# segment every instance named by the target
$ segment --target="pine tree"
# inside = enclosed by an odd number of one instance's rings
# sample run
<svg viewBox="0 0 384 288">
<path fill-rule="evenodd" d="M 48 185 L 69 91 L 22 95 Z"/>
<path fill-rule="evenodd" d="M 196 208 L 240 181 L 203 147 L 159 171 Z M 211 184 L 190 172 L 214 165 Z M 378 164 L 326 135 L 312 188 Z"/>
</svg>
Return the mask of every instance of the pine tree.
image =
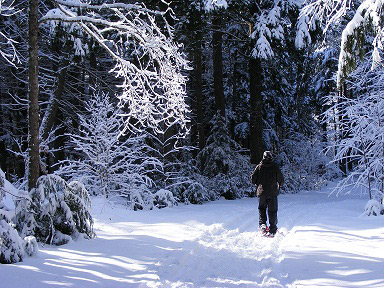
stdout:
<svg viewBox="0 0 384 288">
<path fill-rule="evenodd" d="M 198 155 L 198 166 L 200 169 L 201 173 L 209 179 L 206 185 L 208 189 L 214 191 L 217 197 L 223 196 L 228 199 L 232 199 L 244 197 L 246 195 L 251 195 L 253 188 L 249 180 L 249 176 L 251 169 L 248 158 L 238 153 L 241 149 L 239 145 L 229 137 L 224 118 L 220 114 L 216 114 L 211 121 L 211 132 L 209 137 L 208 137 L 206 146 Z"/>
</svg>

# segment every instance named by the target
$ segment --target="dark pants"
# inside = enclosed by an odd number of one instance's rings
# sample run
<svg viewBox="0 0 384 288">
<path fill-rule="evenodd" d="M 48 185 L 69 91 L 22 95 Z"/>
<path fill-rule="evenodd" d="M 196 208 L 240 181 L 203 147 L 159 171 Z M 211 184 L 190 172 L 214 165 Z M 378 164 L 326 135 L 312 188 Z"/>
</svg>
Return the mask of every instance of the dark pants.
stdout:
<svg viewBox="0 0 384 288">
<path fill-rule="evenodd" d="M 267 220 L 267 209 L 268 211 L 269 228 L 271 233 L 276 233 L 277 229 L 277 219 L 278 203 L 277 196 L 271 196 L 261 195 L 259 198 L 259 207 L 258 205 L 259 213 L 259 227 L 263 224 L 267 225 L 266 224 Z"/>
</svg>

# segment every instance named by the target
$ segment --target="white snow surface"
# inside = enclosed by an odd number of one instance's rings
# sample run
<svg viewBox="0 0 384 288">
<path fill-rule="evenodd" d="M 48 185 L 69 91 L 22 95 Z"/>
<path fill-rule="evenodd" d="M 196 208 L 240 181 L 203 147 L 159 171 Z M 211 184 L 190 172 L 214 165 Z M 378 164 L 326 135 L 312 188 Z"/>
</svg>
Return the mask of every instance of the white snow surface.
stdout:
<svg viewBox="0 0 384 288">
<path fill-rule="evenodd" d="M 279 196 L 279 232 L 275 238 L 262 238 L 257 231 L 258 214 L 256 197 L 231 201 L 221 200 L 201 205 L 180 206 L 151 211 L 131 211 L 122 206 L 105 202 L 101 197 L 93 200 L 93 214 L 97 239 L 74 242 L 58 247 L 44 245 L 36 256 L 25 258 L 23 262 L 10 265 L 0 265 L 1 288 L 88 287 L 240 287 L 384 287 L 384 216 L 372 217 L 362 216 L 367 199 L 358 195 L 330 196 L 328 187 L 319 192 L 312 191 Z"/>
</svg>

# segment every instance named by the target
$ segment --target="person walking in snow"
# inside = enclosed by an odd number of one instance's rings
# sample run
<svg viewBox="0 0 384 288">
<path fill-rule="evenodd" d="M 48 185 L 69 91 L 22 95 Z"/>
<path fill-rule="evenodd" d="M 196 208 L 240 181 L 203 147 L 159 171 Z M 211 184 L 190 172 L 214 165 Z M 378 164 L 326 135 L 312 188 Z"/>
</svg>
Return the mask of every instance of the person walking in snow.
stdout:
<svg viewBox="0 0 384 288">
<path fill-rule="evenodd" d="M 274 235 L 277 230 L 277 221 L 278 201 L 277 197 L 280 189 L 284 182 L 284 177 L 278 165 L 273 162 L 273 155 L 271 151 L 265 151 L 263 154 L 263 158 L 259 164 L 256 167 L 251 176 L 251 181 L 257 188 L 257 195 L 259 202 L 258 208 L 259 212 L 259 228 L 264 235 L 267 234 L 267 212 L 268 210 L 269 230 L 269 234 Z"/>
</svg>

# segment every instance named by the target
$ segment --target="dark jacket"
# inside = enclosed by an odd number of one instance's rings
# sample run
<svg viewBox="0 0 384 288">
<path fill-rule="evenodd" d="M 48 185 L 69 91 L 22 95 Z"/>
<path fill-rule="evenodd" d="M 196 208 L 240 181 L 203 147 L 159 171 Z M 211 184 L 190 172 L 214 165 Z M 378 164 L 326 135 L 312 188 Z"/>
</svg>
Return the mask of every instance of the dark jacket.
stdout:
<svg viewBox="0 0 384 288">
<path fill-rule="evenodd" d="M 280 188 L 284 182 L 284 178 L 280 169 L 277 164 L 271 161 L 268 161 L 264 158 L 256 167 L 251 176 L 251 180 L 252 184 L 256 185 L 257 189 L 257 196 L 260 197 L 261 195 L 274 196 L 278 196 Z"/>
</svg>

